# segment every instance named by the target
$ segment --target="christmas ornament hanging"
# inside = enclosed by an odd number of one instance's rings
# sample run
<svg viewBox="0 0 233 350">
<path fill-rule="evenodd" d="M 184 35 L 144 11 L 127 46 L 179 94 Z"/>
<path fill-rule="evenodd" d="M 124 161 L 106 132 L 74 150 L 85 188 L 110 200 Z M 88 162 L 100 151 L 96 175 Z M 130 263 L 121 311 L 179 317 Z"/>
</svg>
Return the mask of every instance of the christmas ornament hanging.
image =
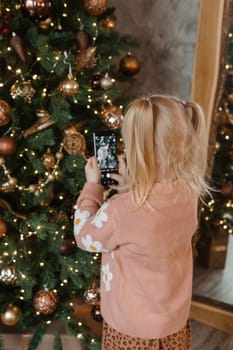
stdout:
<svg viewBox="0 0 233 350">
<path fill-rule="evenodd" d="M 54 122 L 51 118 L 51 116 L 48 111 L 47 111 L 43 109 L 38 109 L 36 112 L 37 120 L 31 127 L 23 131 L 22 134 L 23 137 L 26 138 L 31 135 L 35 133 L 39 132 L 49 127 L 54 124 Z"/>
<path fill-rule="evenodd" d="M 48 149 L 46 153 L 41 157 L 42 162 L 45 168 L 49 170 L 49 169 L 53 169 L 56 163 L 56 158 L 53 153 L 52 153 L 50 149 Z"/>
<path fill-rule="evenodd" d="M 127 54 L 127 55 L 123 57 L 120 61 L 120 70 L 124 73 L 131 76 L 134 75 L 139 72 L 140 68 L 140 64 L 139 60 L 135 56 L 130 53 Z"/>
<path fill-rule="evenodd" d="M 7 156 L 8 155 L 12 155 L 16 153 L 17 149 L 17 145 L 15 139 L 9 136 L 4 136 L 0 137 L 0 154 L 3 155 Z"/>
<path fill-rule="evenodd" d="M 98 305 L 93 305 L 92 309 L 91 310 L 91 314 L 94 320 L 98 322 L 101 322 L 103 320 L 100 310 L 100 306 Z"/>
<path fill-rule="evenodd" d="M 100 303 L 100 290 L 94 282 L 91 287 L 86 290 L 84 294 L 85 302 L 89 304 L 96 305 Z"/>
<path fill-rule="evenodd" d="M 103 124 L 107 126 L 108 128 L 113 130 L 116 129 L 120 128 L 123 120 L 123 117 L 121 108 L 115 105 L 110 104 L 103 107 L 102 108 L 100 114 L 100 118 Z"/>
<path fill-rule="evenodd" d="M 94 16 L 99 16 L 103 14 L 107 9 L 107 0 L 84 0 L 84 8 L 87 12 L 89 15 Z"/>
<path fill-rule="evenodd" d="M 33 96 L 34 96 L 35 92 L 35 91 L 32 86 L 30 80 L 26 81 L 22 81 L 22 82 L 17 81 L 11 86 L 10 93 L 13 99 L 17 98 L 18 97 L 22 97 L 24 98 L 26 102 L 30 103 Z"/>
<path fill-rule="evenodd" d="M 33 299 L 35 310 L 44 315 L 48 315 L 52 313 L 56 310 L 58 302 L 58 297 L 57 293 L 52 290 L 45 289 L 37 292 Z"/>
<path fill-rule="evenodd" d="M 75 60 L 74 65 L 74 70 L 77 72 L 79 72 L 84 68 L 88 69 L 91 68 L 95 67 L 96 62 L 97 58 L 95 56 L 96 51 L 96 47 L 89 47 L 88 49 L 84 51 L 79 53 Z"/>
<path fill-rule="evenodd" d="M 107 72 L 104 77 L 100 80 L 100 87 L 104 90 L 108 90 L 112 88 L 114 81 L 109 75 Z"/>
<path fill-rule="evenodd" d="M 20 318 L 21 312 L 20 308 L 14 305 L 8 305 L 8 307 L 5 312 L 1 314 L 1 320 L 4 325 L 9 326 L 13 326 L 17 324 Z"/>
<path fill-rule="evenodd" d="M 86 141 L 84 136 L 79 132 L 78 132 L 74 126 L 71 126 L 69 129 L 65 130 L 65 136 L 62 142 L 63 142 L 63 146 L 67 153 L 71 155 L 85 155 L 86 147 Z"/>
<path fill-rule="evenodd" d="M 105 29 L 110 30 L 114 30 L 115 26 L 115 22 L 112 18 L 108 17 L 104 19 L 102 23 L 102 25 Z"/>
<path fill-rule="evenodd" d="M 24 13 L 30 17 L 31 17 L 34 19 L 38 19 L 42 20 L 47 18 L 51 14 L 52 8 L 52 2 L 48 0 L 23 0 L 21 4 L 21 7 Z"/>
<path fill-rule="evenodd" d="M 100 82 L 102 78 L 102 75 L 100 73 L 96 73 L 98 74 L 95 74 L 91 80 L 91 84 L 92 88 L 96 90 L 100 88 Z"/>
<path fill-rule="evenodd" d="M 4 126 L 4 125 L 8 124 L 8 123 L 10 120 L 10 116 L 11 108 L 9 104 L 4 100 L 0 99 L 0 126 Z"/>
<path fill-rule="evenodd" d="M 232 195 L 233 191 L 233 186 L 231 182 L 228 182 L 224 183 L 221 189 L 221 192 L 223 196 L 228 197 Z"/>
<path fill-rule="evenodd" d="M 7 224 L 4 218 L 0 216 L 0 238 L 2 238 L 5 234 L 7 230 Z"/>
<path fill-rule="evenodd" d="M 10 38 L 10 43 L 12 47 L 18 55 L 21 60 L 25 63 L 26 61 L 26 55 L 24 42 L 22 38 L 14 33 L 13 34 L 13 35 L 11 39 Z"/>
<path fill-rule="evenodd" d="M 7 285 L 14 285 L 16 282 L 17 281 L 17 277 L 15 269 L 13 265 L 9 265 L 5 267 L 0 271 L 0 281 Z"/>
<path fill-rule="evenodd" d="M 49 17 L 44 20 L 38 21 L 36 22 L 38 27 L 43 30 L 48 30 L 50 27 L 52 23 L 52 21 L 51 17 Z"/>
<path fill-rule="evenodd" d="M 62 82 L 60 86 L 60 90 L 64 95 L 71 96 L 77 94 L 79 90 L 79 85 L 75 79 L 72 74 L 69 74 L 67 78 Z"/>
<path fill-rule="evenodd" d="M 78 50 L 83 51 L 87 50 L 87 49 L 89 45 L 89 39 L 88 34 L 84 29 L 80 29 L 77 33 L 76 35 L 76 39 L 77 45 Z"/>
<path fill-rule="evenodd" d="M 76 245 L 75 247 L 75 242 L 73 240 L 69 239 L 64 239 L 63 243 L 62 244 L 59 249 L 60 254 L 64 256 L 68 256 L 72 254 L 74 252 Z"/>
</svg>

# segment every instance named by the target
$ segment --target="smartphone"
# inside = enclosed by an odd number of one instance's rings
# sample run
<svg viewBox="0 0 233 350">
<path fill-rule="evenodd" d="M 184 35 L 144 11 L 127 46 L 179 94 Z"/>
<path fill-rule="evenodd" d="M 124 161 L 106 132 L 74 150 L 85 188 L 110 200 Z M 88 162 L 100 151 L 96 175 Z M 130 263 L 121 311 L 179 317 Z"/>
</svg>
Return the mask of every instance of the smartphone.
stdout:
<svg viewBox="0 0 233 350">
<path fill-rule="evenodd" d="M 118 173 L 118 166 L 117 151 L 116 142 L 117 140 L 116 133 L 112 131 L 99 131 L 93 133 L 94 145 L 94 154 L 97 159 L 98 163 L 101 173 L 101 183 L 104 185 L 108 185 L 117 184 L 117 182 L 109 177 L 111 173 Z"/>
</svg>

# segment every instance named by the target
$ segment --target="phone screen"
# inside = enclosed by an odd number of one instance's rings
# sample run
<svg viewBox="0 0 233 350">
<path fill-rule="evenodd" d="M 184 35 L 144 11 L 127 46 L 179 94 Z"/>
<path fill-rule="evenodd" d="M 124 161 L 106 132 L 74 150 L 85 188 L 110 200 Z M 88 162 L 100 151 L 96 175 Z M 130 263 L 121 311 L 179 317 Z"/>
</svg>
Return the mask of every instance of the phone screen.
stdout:
<svg viewBox="0 0 233 350">
<path fill-rule="evenodd" d="M 94 150 L 98 163 L 101 173 L 101 183 L 104 185 L 111 184 L 115 184 L 116 182 L 110 178 L 110 173 L 118 173 L 118 166 L 116 146 L 116 134 L 111 131 L 103 131 L 101 132 L 94 132 Z"/>
</svg>

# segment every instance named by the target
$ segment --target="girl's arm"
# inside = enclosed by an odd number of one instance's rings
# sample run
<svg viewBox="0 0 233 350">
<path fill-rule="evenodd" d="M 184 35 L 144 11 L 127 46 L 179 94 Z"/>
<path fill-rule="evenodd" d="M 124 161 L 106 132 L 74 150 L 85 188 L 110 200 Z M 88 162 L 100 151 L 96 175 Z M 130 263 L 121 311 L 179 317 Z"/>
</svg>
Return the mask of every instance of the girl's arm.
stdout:
<svg viewBox="0 0 233 350">
<path fill-rule="evenodd" d="M 78 199 L 74 216 L 74 235 L 77 245 L 82 249 L 91 252 L 101 252 L 99 253 L 110 251 L 116 248 L 118 244 L 118 238 L 115 227 L 115 222 L 111 208 L 111 199 L 107 202 L 103 203 L 103 188 L 100 184 L 100 175 L 96 159 L 91 157 L 88 161 L 85 169 L 86 173 L 87 181 Z"/>
</svg>

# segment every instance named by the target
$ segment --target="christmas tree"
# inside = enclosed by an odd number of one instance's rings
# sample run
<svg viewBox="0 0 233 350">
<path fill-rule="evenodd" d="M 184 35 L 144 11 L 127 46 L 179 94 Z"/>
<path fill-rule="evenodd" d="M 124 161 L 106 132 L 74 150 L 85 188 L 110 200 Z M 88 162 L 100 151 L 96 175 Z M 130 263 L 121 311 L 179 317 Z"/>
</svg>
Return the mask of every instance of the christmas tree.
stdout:
<svg viewBox="0 0 233 350">
<path fill-rule="evenodd" d="M 93 153 L 92 147 L 93 131 L 111 129 L 117 132 L 119 153 L 124 149 L 119 133 L 122 118 L 123 108 L 128 99 L 117 83 L 122 80 L 127 80 L 141 69 L 139 61 L 129 50 L 134 44 L 130 38 L 119 35 L 115 28 L 115 9 L 109 8 L 106 0 L 69 0 L 65 1 L 57 0 L 13 1 L 3 0 L 0 4 L 0 191 L 0 309 L 2 325 L 10 327 L 15 326 L 21 330 L 32 329 L 34 334 L 29 345 L 29 350 L 36 349 L 48 326 L 56 320 L 61 320 L 66 326 L 68 331 L 73 334 L 89 349 L 99 349 L 99 339 L 91 333 L 87 326 L 77 320 L 79 303 L 83 302 L 85 294 L 87 301 L 93 305 L 93 317 L 100 318 L 98 306 L 99 300 L 99 255 L 86 253 L 76 247 L 73 236 L 73 207 L 85 181 L 84 170 L 85 159 Z M 62 349 L 58 333 L 55 338 L 54 349 Z"/>
<path fill-rule="evenodd" d="M 229 14 L 229 23 L 226 25 L 227 29 L 224 36 L 222 46 L 224 49 L 222 53 L 221 65 L 220 69 L 221 75 L 219 79 L 219 90 L 216 95 L 217 99 L 216 114 L 213 118 L 211 134 L 212 143 L 212 147 L 209 158 L 210 170 L 208 174 L 213 197 L 209 198 L 208 205 L 203 205 L 200 218 L 200 226 L 201 236 L 197 246 L 203 263 L 207 266 L 212 242 L 220 247 L 218 251 L 223 253 L 224 258 L 220 259 L 219 267 L 224 267 L 228 239 L 228 235 L 233 233 L 233 67 L 232 63 L 233 51 L 233 31 L 232 22 Z M 233 11 L 233 7 L 231 3 L 230 10 L 232 15 Z M 213 247 L 212 250 L 216 248 L 216 252 L 218 247 Z"/>
</svg>

